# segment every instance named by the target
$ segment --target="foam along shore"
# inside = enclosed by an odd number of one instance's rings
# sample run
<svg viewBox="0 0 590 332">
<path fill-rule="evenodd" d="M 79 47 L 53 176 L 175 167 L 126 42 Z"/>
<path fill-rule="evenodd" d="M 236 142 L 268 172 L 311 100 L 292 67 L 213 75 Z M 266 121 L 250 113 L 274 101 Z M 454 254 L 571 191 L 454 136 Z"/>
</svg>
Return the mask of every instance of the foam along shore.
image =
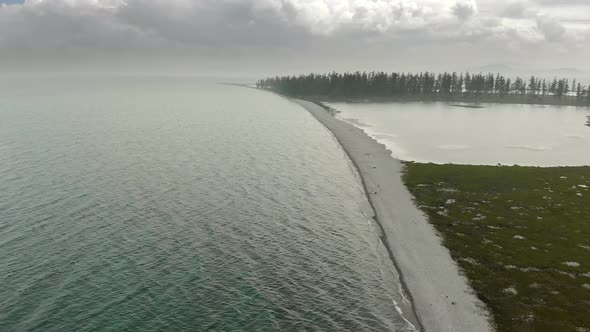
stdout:
<svg viewBox="0 0 590 332">
<path fill-rule="evenodd" d="M 415 312 L 424 330 L 431 332 L 441 331 L 466 332 L 492 331 L 489 315 L 483 304 L 474 294 L 466 279 L 461 273 L 433 227 L 422 212 L 416 207 L 410 193 L 402 181 L 403 164 L 394 158 L 386 147 L 368 136 L 360 129 L 333 116 L 323 107 L 310 101 L 290 99 L 294 102 L 302 106 L 331 131 L 356 166 L 364 184 L 366 192 L 375 214 L 375 219 L 385 233 L 385 243 L 391 253 L 405 288 L 411 297 Z"/>
</svg>

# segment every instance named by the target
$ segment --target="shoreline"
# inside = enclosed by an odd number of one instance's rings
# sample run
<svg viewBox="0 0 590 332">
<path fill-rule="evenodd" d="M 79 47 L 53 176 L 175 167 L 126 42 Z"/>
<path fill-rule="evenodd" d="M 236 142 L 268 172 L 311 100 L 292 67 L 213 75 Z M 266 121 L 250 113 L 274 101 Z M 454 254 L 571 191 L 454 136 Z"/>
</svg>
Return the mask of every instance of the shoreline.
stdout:
<svg viewBox="0 0 590 332">
<path fill-rule="evenodd" d="M 368 136 L 360 129 L 333 116 L 325 106 L 306 100 L 287 98 L 308 111 L 332 133 L 355 166 L 359 174 L 367 197 L 373 211 L 375 221 L 381 229 L 383 242 L 399 274 L 403 288 L 412 303 L 412 308 L 422 330 L 429 331 L 463 331 L 467 332 L 492 331 L 489 315 L 483 303 L 476 297 L 467 280 L 451 257 L 448 249 L 443 246 L 439 235 L 423 213 L 417 208 L 409 191 L 402 180 L 404 166 L 401 161 L 393 158 L 387 148 Z"/>
<path fill-rule="evenodd" d="M 322 102 L 368 103 L 403 103 L 412 102 L 435 103 L 439 102 L 452 104 L 454 106 L 458 106 L 462 103 L 461 107 L 471 107 L 478 108 L 480 104 L 506 104 L 527 105 L 550 106 L 579 107 L 586 108 L 590 108 L 590 103 L 578 103 L 575 97 L 569 96 L 564 96 L 560 98 L 552 96 L 507 95 L 503 96 L 484 95 L 478 96 L 451 96 L 447 97 L 435 96 L 414 96 L 392 97 L 340 97 L 316 95 L 308 96 L 285 96 L 290 98 Z M 263 89 L 262 90 L 274 92 L 273 90 Z"/>
</svg>

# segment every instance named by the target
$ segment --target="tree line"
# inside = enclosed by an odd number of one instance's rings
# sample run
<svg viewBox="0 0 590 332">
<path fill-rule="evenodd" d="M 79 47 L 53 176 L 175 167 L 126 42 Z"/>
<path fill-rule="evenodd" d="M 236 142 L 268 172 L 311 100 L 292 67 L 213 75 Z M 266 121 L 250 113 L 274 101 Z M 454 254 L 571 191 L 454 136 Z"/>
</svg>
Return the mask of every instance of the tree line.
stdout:
<svg viewBox="0 0 590 332">
<path fill-rule="evenodd" d="M 553 96 L 560 99 L 565 96 L 574 97 L 577 104 L 590 104 L 590 86 L 583 85 L 579 82 L 556 78 L 549 80 L 532 76 L 528 80 L 518 77 L 511 79 L 499 74 L 447 73 L 438 74 L 427 72 L 415 74 L 411 73 L 359 72 L 339 74 L 334 72 L 329 74 L 311 74 L 307 75 L 274 77 L 262 79 L 257 82 L 257 87 L 272 90 L 289 96 L 320 96 L 353 98 L 372 97 L 438 96 L 442 98 L 463 97 L 496 96 L 501 97 L 510 95 L 533 96 Z"/>
</svg>

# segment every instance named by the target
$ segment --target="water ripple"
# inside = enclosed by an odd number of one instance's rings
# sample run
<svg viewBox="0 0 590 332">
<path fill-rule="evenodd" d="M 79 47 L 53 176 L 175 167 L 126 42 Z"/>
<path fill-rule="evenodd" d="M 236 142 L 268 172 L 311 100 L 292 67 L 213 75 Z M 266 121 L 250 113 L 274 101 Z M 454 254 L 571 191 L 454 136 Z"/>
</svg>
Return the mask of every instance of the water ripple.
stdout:
<svg viewBox="0 0 590 332">
<path fill-rule="evenodd" d="M 146 79 L 115 84 L 106 81 L 99 89 L 84 89 L 85 85 L 66 81 L 45 86 L 44 94 L 25 100 L 7 98 L 0 107 L 0 243 L 0 331 L 75 331 L 248 330 L 265 331 L 288 330 L 332 331 L 347 330 L 380 331 L 412 331 L 411 325 L 397 312 L 395 302 L 407 309 L 395 272 L 375 228 L 363 212 L 364 196 L 345 156 L 330 134 L 305 112 L 273 95 L 238 88 L 199 84 L 181 79 L 166 81 Z"/>
</svg>

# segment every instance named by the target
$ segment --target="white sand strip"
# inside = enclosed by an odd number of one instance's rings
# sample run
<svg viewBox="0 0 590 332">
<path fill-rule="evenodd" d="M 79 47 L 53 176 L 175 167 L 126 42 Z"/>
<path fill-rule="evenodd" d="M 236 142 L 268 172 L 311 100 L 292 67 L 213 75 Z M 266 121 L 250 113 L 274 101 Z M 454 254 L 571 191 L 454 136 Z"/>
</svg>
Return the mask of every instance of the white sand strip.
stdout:
<svg viewBox="0 0 590 332">
<path fill-rule="evenodd" d="M 365 189 L 376 215 L 375 219 L 384 230 L 388 246 L 406 289 L 410 294 L 417 315 L 424 329 L 429 332 L 447 331 L 452 332 L 467 332 L 492 331 L 487 312 L 483 304 L 474 294 L 466 279 L 461 273 L 433 227 L 422 212 L 416 207 L 410 193 L 402 182 L 403 165 L 400 161 L 393 158 L 385 146 L 366 135 L 362 130 L 332 116 L 321 106 L 305 100 L 290 99 L 306 109 L 331 131 L 356 166 L 363 180 Z"/>
</svg>

